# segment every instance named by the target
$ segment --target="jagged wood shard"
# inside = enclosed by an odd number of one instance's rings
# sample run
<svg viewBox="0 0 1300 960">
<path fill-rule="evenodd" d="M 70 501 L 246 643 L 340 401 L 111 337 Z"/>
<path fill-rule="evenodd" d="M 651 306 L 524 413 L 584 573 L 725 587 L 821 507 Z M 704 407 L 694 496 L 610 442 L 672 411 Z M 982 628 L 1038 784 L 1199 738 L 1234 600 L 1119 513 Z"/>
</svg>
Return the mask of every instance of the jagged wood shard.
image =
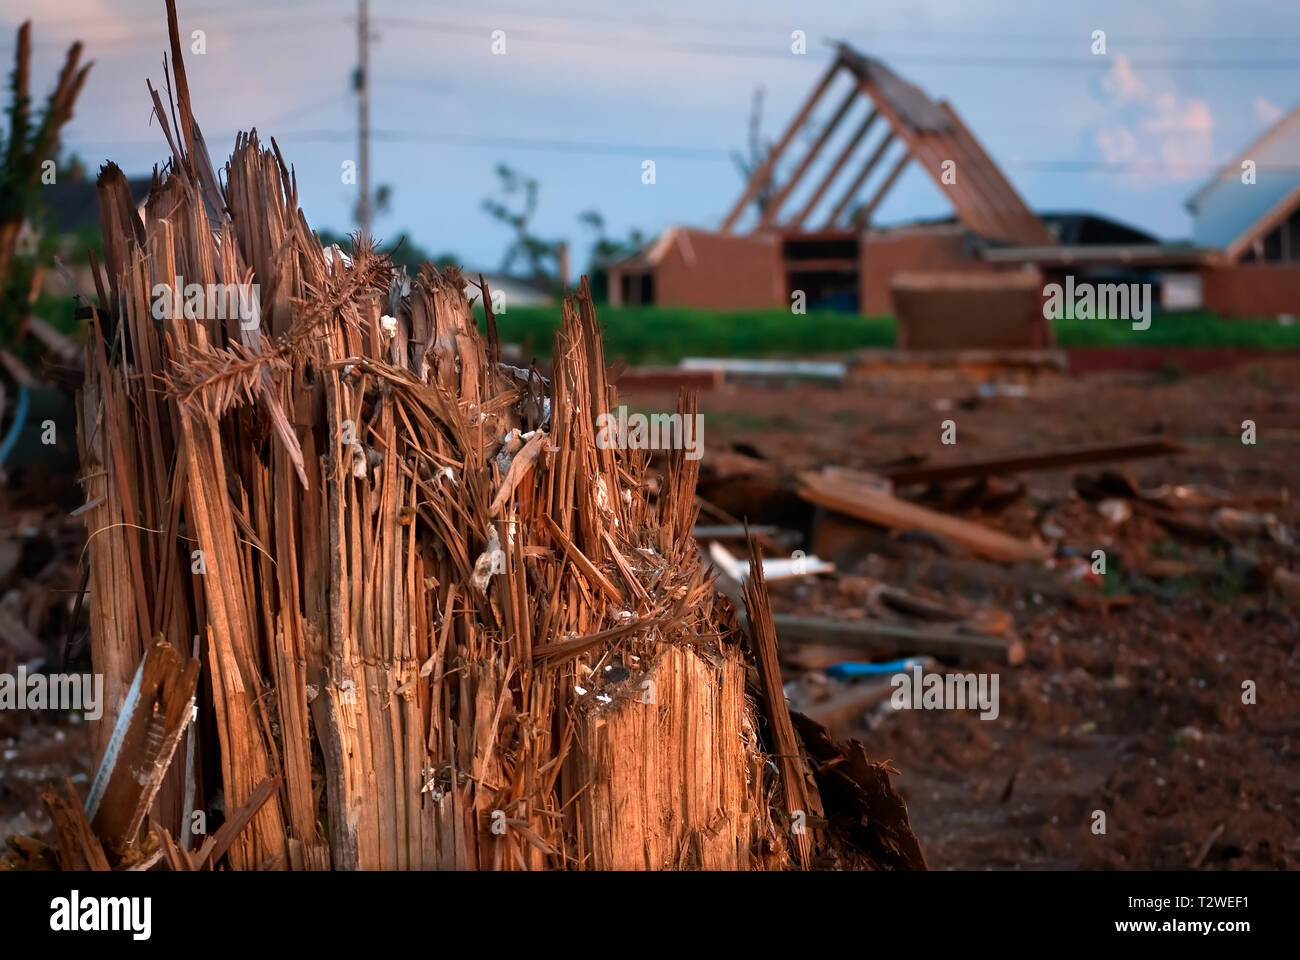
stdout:
<svg viewBox="0 0 1300 960">
<path fill-rule="evenodd" d="M 746 687 L 750 656 L 732 604 L 715 589 L 692 538 L 698 461 L 673 450 L 653 477 L 647 452 L 598 445 L 597 418 L 616 407 L 587 281 L 563 306 L 549 379 L 502 364 L 490 312 L 482 333 L 458 270 L 427 265 L 406 279 L 360 235 L 349 258 L 323 249 L 299 208 L 293 170 L 253 132 L 240 136 L 220 178 L 211 169 L 193 116 L 170 2 L 178 120 L 169 126 L 159 97 L 154 104 L 173 154 L 138 217 L 119 169 L 106 165 L 99 181 L 108 291 L 90 320 L 79 432 L 90 555 L 92 649 L 110 707 L 93 734 L 101 756 L 144 654 L 144 638 L 162 635 L 200 663 L 196 718 L 152 802 L 158 855 L 175 868 L 316 869 L 779 868 L 812 864 L 886 866 L 813 830 L 790 834 L 791 800 L 815 822 L 821 814 L 814 781 L 786 712 L 772 650 L 763 653 L 763 693 Z M 185 296 L 154 296 L 180 279 L 203 287 L 256 284 L 257 315 L 214 315 Z M 190 835 L 220 795 L 225 824 Z M 678 414 L 697 416 L 694 396 L 682 394 Z"/>
</svg>

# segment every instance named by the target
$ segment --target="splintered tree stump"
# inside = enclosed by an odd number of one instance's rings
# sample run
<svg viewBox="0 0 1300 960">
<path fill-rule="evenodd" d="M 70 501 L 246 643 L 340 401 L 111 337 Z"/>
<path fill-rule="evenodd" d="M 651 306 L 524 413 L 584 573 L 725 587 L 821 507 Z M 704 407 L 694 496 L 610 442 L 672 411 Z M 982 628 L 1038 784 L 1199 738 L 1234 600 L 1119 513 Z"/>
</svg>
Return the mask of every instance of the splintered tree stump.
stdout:
<svg viewBox="0 0 1300 960">
<path fill-rule="evenodd" d="M 198 716 L 158 792 L 153 815 L 169 837 L 168 862 L 297 869 L 778 867 L 786 815 L 769 809 L 760 716 L 745 692 L 746 651 L 730 605 L 713 590 L 691 537 L 697 464 L 674 450 L 652 495 L 646 453 L 598 446 L 596 418 L 614 406 L 588 288 L 566 304 L 549 377 L 500 365 L 498 344 L 480 332 L 458 272 L 427 267 L 408 280 L 363 240 L 350 259 L 323 250 L 295 205 L 291 173 L 252 136 L 240 138 L 219 196 L 196 151 L 178 152 L 137 219 L 116 166 L 100 175 L 109 301 L 90 323 L 81 443 L 90 541 L 93 657 L 109 679 L 109 707 L 94 736 L 102 757 L 113 759 L 110 740 L 151 632 L 161 632 L 201 663 Z M 214 316 L 176 287 L 176 276 L 200 285 L 254 282 L 267 292 L 257 317 Z M 140 813 L 107 791 L 94 812 L 114 850 L 138 829 Z M 207 815 L 243 825 L 213 849 Z M 181 99 L 182 132 L 198 130 Z M 693 398 L 683 397 L 679 415 L 696 416 Z"/>
<path fill-rule="evenodd" d="M 648 452 L 598 442 L 600 417 L 616 407 L 588 283 L 564 303 L 549 372 L 503 365 L 485 284 L 483 333 L 458 270 L 427 265 L 410 278 L 361 235 L 350 255 L 323 249 L 298 206 L 294 174 L 277 150 L 244 133 L 218 178 L 194 118 L 173 4 L 168 0 L 176 113 L 154 92 L 155 118 L 173 154 L 138 216 L 120 169 L 108 163 L 98 179 L 106 274 L 88 332 L 79 431 L 89 544 L 92 658 L 106 679 L 108 709 L 93 732 L 99 756 L 112 758 L 114 730 L 152 636 L 193 657 L 198 707 L 165 774 L 151 765 L 148 788 L 166 862 L 174 867 L 256 869 L 769 869 L 849 862 L 824 830 L 816 785 L 786 709 L 762 581 L 748 585 L 752 641 L 737 627 L 737 611 L 716 589 L 693 540 L 699 460 L 669 449 L 652 474 Z M 116 791 L 110 780 L 93 814 L 113 851 L 140 827 L 139 791 Z M 174 745 L 182 682 L 161 683 L 163 746 Z M 698 417 L 694 395 L 682 394 L 676 415 Z"/>
</svg>

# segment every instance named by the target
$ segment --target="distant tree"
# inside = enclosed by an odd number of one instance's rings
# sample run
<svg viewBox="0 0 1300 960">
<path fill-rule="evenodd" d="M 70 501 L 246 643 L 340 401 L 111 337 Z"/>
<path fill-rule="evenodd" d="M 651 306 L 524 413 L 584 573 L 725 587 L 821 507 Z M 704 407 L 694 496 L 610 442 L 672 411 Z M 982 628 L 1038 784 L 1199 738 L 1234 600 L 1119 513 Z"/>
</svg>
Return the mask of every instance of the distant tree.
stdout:
<svg viewBox="0 0 1300 960">
<path fill-rule="evenodd" d="M 770 141 L 764 143 L 761 133 L 761 125 L 765 90 L 761 85 L 754 90 L 748 124 L 747 152 L 732 151 L 732 158 L 746 184 L 765 162 L 773 146 Z M 753 202 L 760 216 L 764 213 L 774 192 L 774 178 L 769 178 L 756 195 Z"/>
<path fill-rule="evenodd" d="M 481 205 L 489 215 L 514 231 L 514 240 L 506 250 L 500 270 L 509 275 L 514 264 L 522 259 L 531 279 L 559 292 L 561 287 L 560 276 L 564 242 L 539 237 L 530 230 L 530 223 L 536 211 L 539 189 L 538 181 L 502 164 L 496 166 L 502 199 L 485 198 Z M 522 206 L 517 210 L 512 210 L 507 201 L 521 196 Z"/>
</svg>

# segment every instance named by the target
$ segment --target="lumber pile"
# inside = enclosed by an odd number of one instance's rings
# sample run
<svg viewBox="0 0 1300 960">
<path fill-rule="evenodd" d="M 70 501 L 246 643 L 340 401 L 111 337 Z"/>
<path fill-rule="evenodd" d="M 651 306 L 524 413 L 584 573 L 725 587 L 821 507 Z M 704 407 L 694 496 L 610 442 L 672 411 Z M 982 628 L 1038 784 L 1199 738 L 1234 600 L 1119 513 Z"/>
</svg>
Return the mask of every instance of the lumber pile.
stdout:
<svg viewBox="0 0 1300 960">
<path fill-rule="evenodd" d="M 175 112 L 154 92 L 155 116 L 172 151 L 139 219 L 117 166 L 105 165 L 99 183 L 106 270 L 87 338 L 79 432 L 89 557 L 93 663 L 105 676 L 107 710 L 93 732 L 100 769 L 87 809 L 97 855 L 68 797 L 57 798 L 64 865 L 161 863 L 174 869 L 504 869 L 924 867 L 897 794 L 873 802 L 889 813 L 864 828 L 866 803 L 889 777 L 867 761 L 837 776 L 837 800 L 824 810 L 806 741 L 838 764 L 811 720 L 796 734 L 783 697 L 761 563 L 747 584 L 749 640 L 730 601 L 716 591 L 693 538 L 697 463 L 675 450 L 652 484 L 647 452 L 598 446 L 596 418 L 616 406 L 587 282 L 564 305 L 549 374 L 502 364 L 486 284 L 482 333 L 457 270 L 426 266 L 409 278 L 358 236 L 354 256 L 323 250 L 299 208 L 295 176 L 275 145 L 244 134 L 218 177 L 194 118 L 173 5 L 169 3 Z M 187 283 L 259 285 L 260 317 L 217 317 L 175 296 L 160 317 L 156 290 Z M 136 736 L 142 679 L 155 704 L 146 741 Z M 694 396 L 682 394 L 679 414 L 695 414 Z M 122 772 L 142 772 L 129 790 Z"/>
</svg>

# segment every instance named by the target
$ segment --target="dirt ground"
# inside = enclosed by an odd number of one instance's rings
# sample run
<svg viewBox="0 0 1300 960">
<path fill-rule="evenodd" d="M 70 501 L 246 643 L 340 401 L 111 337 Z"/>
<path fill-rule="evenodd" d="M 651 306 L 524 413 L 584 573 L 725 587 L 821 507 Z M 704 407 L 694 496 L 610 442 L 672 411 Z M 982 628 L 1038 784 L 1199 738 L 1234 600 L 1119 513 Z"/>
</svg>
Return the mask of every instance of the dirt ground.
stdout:
<svg viewBox="0 0 1300 960">
<path fill-rule="evenodd" d="M 781 476 L 830 464 L 868 469 L 912 455 L 935 463 L 1163 433 L 1180 439 L 1190 450 L 1174 456 L 1024 475 L 1025 495 L 997 512 L 954 509 L 966 517 L 1055 547 L 1046 582 L 1069 580 L 1100 547 L 1108 552 L 1108 576 L 1091 585 L 1104 601 L 1082 609 L 1038 588 L 1045 571 L 1015 573 L 1000 585 L 932 563 L 937 544 L 905 545 L 906 535 L 838 556 L 835 575 L 772 584 L 774 611 L 860 620 L 872 583 L 903 587 L 931 599 L 1008 612 L 1029 656 L 1025 665 L 967 664 L 953 670 L 1000 674 L 1000 714 L 988 721 L 969 711 L 897 711 L 884 703 L 855 731 L 873 759 L 892 759 L 929 863 L 935 869 L 1077 868 L 1234 869 L 1300 867 L 1300 699 L 1297 612 L 1235 568 L 1224 544 L 1197 544 L 1141 514 L 1114 525 L 1071 489 L 1074 475 L 1124 468 L 1143 490 L 1164 484 L 1205 485 L 1242 498 L 1271 498 L 1297 487 L 1300 446 L 1300 362 L 1274 361 L 1195 378 L 1103 373 L 1076 379 L 1055 374 L 1003 378 L 1026 388 L 1024 396 L 980 396 L 986 375 L 872 373 L 844 386 L 750 383 L 703 395 L 705 464 L 736 451 L 771 462 Z M 706 477 L 701 489 L 720 500 L 740 487 L 726 509 L 755 523 L 800 523 L 787 504 L 761 496 L 746 505 L 743 479 Z M 629 398 L 629 406 L 644 411 L 672 409 L 673 395 L 656 393 Z M 1292 500 L 1260 508 L 1294 531 L 1300 512 Z M 955 420 L 957 444 L 941 445 L 941 420 Z M 1257 444 L 1242 444 L 1242 421 L 1256 421 Z M 1244 680 L 1256 685 L 1256 704 L 1242 704 Z M 1094 832 L 1095 810 L 1105 814 L 1105 833 Z M 998 565 L 965 560 L 971 571 Z"/>
<path fill-rule="evenodd" d="M 907 534 L 836 549 L 834 574 L 772 584 L 775 611 L 857 619 L 878 615 L 868 601 L 879 583 L 990 616 L 1009 615 L 1006 633 L 1024 642 L 1029 660 L 1018 667 L 976 662 L 953 669 L 999 674 L 999 717 L 987 721 L 968 711 L 894 711 L 885 703 L 853 729 L 872 759 L 891 759 L 930 865 L 935 869 L 1136 868 L 1268 869 L 1300 866 L 1300 702 L 1297 611 L 1240 564 L 1222 542 L 1198 543 L 1140 513 L 1116 523 L 1072 489 L 1076 474 L 1099 474 L 1100 465 L 1010 477 L 992 495 L 1023 481 L 1023 495 L 986 496 L 973 506 L 949 499 L 942 508 L 1052 547 L 1054 558 L 1034 571 L 965 558 L 942 543 Z M 1278 360 L 1207 376 L 1094 375 L 1076 379 L 1050 374 L 1004 376 L 1023 396 L 990 390 L 988 373 L 870 373 L 841 386 L 792 383 L 731 384 L 699 399 L 705 416 L 703 494 L 738 517 L 809 532 L 815 517 L 790 492 L 796 471 L 831 465 L 868 469 L 912 457 L 932 463 L 1165 433 L 1188 444 L 1188 452 L 1119 465 L 1143 490 L 1177 483 L 1227 491 L 1243 511 L 1269 512 L 1288 530 L 1300 530 L 1300 508 L 1274 498 L 1296 488 L 1300 446 L 1300 363 Z M 84 724 L 0 712 L 0 835 L 42 832 L 46 820 L 39 796 L 49 778 L 68 775 L 88 789 L 88 746 Z M 54 526 L 57 552 L 27 543 L 0 599 L 61 656 L 75 587 L 77 520 L 51 520 L 45 508 L 27 508 L 4 533 L 21 540 L 21 527 Z M 627 396 L 635 411 L 674 408 L 675 391 Z M 753 487 L 727 461 L 737 457 L 771 472 Z M 1108 552 L 1107 577 L 1090 577 L 1085 559 L 1098 547 Z M 957 444 L 940 444 L 941 421 L 955 420 Z M 1060 591 L 1089 590 L 1096 603 L 1069 603 Z M 1257 423 L 1258 443 L 1241 444 L 1243 419 Z M 1243 681 L 1256 685 L 1257 703 L 1242 704 Z M 85 652 L 77 642 L 69 650 L 74 670 Z M 1105 814 L 1105 833 L 1094 832 L 1097 810 Z"/>
</svg>

